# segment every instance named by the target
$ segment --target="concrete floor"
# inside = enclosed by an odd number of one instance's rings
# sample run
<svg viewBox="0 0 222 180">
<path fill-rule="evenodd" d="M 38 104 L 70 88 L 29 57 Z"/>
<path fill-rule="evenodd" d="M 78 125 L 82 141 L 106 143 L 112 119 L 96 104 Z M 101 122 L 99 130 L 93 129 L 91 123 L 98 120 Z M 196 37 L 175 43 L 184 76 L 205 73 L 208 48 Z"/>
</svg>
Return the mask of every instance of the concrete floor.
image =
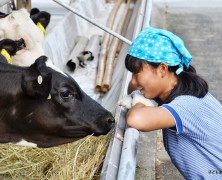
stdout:
<svg viewBox="0 0 222 180">
<path fill-rule="evenodd" d="M 198 74 L 202 76 L 208 83 L 210 92 L 222 103 L 222 62 L 221 60 L 222 56 L 222 25 L 222 1 L 218 0 L 167 0 L 154 0 L 151 25 L 155 27 L 168 29 L 179 36 L 183 39 L 187 48 L 193 57 L 192 65 L 196 68 Z M 158 131 L 155 137 L 156 137 L 156 146 L 149 144 L 150 152 L 155 151 L 151 148 L 156 148 L 156 152 L 152 154 L 156 156 L 155 162 L 155 166 L 151 160 L 147 165 L 150 169 L 144 170 L 150 172 L 149 176 L 143 172 L 145 171 L 138 170 L 138 174 L 136 179 L 144 180 L 157 179 L 177 180 L 184 179 L 171 162 L 162 144 L 162 135 L 160 131 Z M 142 154 L 142 159 L 147 158 L 154 159 L 147 154 Z M 142 165 L 138 164 L 138 167 L 145 167 Z M 152 140 L 148 139 L 147 144 Z"/>
</svg>

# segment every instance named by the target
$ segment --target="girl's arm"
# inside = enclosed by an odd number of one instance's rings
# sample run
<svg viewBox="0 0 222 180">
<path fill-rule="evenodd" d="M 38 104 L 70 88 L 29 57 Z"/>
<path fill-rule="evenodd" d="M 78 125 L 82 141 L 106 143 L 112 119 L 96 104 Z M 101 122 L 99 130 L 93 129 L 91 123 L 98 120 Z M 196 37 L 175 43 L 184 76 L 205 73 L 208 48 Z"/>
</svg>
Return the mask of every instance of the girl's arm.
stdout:
<svg viewBox="0 0 222 180">
<path fill-rule="evenodd" d="M 155 107 L 145 106 L 145 105 L 141 103 L 138 103 L 130 109 L 129 110 L 126 116 L 126 121 L 128 125 L 140 131 L 149 131 L 166 128 L 174 127 L 176 124 L 174 119 L 170 112 L 166 109 L 162 107 Z"/>
</svg>

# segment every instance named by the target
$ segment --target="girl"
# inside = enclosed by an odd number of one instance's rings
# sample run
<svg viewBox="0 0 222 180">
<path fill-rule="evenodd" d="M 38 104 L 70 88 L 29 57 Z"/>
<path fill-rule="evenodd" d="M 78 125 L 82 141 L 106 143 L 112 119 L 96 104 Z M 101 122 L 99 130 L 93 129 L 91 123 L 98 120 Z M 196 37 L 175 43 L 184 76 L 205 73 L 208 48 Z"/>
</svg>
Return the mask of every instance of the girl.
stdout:
<svg viewBox="0 0 222 180">
<path fill-rule="evenodd" d="M 128 53 L 125 60 L 125 64 L 127 69 L 132 72 L 132 79 L 129 86 L 129 92 L 136 89 L 140 91 L 145 98 L 153 99 L 158 103 L 158 107 L 154 107 L 146 106 L 141 103 L 137 103 L 129 109 L 126 119 L 128 125 L 142 131 L 150 131 L 159 129 L 163 129 L 164 145 L 171 159 L 174 164 L 185 178 L 194 180 L 205 179 L 222 179 L 222 107 L 221 103 L 212 96 L 208 91 L 208 86 L 205 80 L 198 76 L 194 68 L 190 64 L 192 57 L 185 47 L 183 41 L 178 37 L 169 31 L 148 27 L 141 32 L 133 42 L 129 49 Z"/>
</svg>

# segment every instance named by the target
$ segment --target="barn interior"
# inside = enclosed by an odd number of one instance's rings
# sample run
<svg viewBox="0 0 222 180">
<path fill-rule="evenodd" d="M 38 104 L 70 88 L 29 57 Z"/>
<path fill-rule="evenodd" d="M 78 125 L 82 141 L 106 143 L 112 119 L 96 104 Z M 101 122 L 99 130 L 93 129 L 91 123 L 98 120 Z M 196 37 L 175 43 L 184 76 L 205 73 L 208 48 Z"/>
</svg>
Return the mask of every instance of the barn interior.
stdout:
<svg viewBox="0 0 222 180">
<path fill-rule="evenodd" d="M 143 28 L 149 26 L 150 22 L 155 26 L 156 19 L 151 19 L 151 12 L 155 12 L 152 0 L 129 0 L 125 1 L 121 0 L 72 0 L 48 1 L 28 0 L 25 5 L 28 10 L 36 7 L 51 14 L 51 19 L 46 31 L 46 35 L 43 46 L 45 53 L 53 62 L 59 68 L 73 77 L 84 91 L 108 110 L 111 111 L 116 120 L 115 127 L 111 133 L 106 136 L 97 138 L 90 136 L 76 142 L 53 148 L 37 150 L 24 147 L 19 147 L 12 145 L 1 145 L 1 157 L 6 156 L 1 161 L 0 177 L 7 179 L 15 178 L 40 179 L 105 179 L 109 180 L 122 179 L 134 179 L 153 179 L 155 176 L 156 137 L 156 133 L 142 133 L 132 128 L 126 127 L 125 120 L 126 109 L 117 105 L 118 100 L 127 94 L 127 90 L 128 84 L 131 78 L 131 73 L 126 71 L 124 62 L 130 43 Z M 93 60 L 84 60 L 84 64 L 77 63 L 75 69 L 68 67 L 67 64 L 71 59 L 76 62 L 77 57 L 84 49 L 92 51 L 94 57 Z M 105 84 L 97 84 L 97 74 L 99 68 L 109 71 Z M 10 11 L 7 4 L 0 8 L 5 12 Z M 149 158 L 144 162 L 143 153 L 149 154 Z M 164 10 L 160 14 L 156 14 L 158 18 L 162 19 Z M 107 70 L 103 61 L 109 61 Z M 126 163 L 130 164 L 131 168 L 127 168 Z M 20 4 L 15 2 L 15 6 L 21 5 Z M 102 63 L 104 67 L 98 67 Z M 107 52 L 106 56 L 103 52 Z"/>
</svg>

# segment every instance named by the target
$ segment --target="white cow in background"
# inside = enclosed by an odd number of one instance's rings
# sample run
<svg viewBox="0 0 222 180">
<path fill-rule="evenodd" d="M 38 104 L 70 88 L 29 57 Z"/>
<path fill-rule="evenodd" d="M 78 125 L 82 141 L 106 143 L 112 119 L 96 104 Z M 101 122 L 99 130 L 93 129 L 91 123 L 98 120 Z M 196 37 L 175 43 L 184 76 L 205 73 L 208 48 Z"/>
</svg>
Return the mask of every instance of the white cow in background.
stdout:
<svg viewBox="0 0 222 180">
<path fill-rule="evenodd" d="M 12 64 L 18 65 L 21 66 L 28 66 L 34 63 L 34 62 L 39 56 L 44 55 L 43 45 L 44 35 L 40 28 L 36 26 L 36 25 L 32 20 L 29 13 L 28 13 L 26 9 L 22 9 L 14 11 L 6 16 L 0 17 L 0 40 L 8 38 L 8 39 L 17 40 L 23 39 L 25 43 L 25 48 L 17 52 L 15 56 L 12 56 Z"/>
</svg>

